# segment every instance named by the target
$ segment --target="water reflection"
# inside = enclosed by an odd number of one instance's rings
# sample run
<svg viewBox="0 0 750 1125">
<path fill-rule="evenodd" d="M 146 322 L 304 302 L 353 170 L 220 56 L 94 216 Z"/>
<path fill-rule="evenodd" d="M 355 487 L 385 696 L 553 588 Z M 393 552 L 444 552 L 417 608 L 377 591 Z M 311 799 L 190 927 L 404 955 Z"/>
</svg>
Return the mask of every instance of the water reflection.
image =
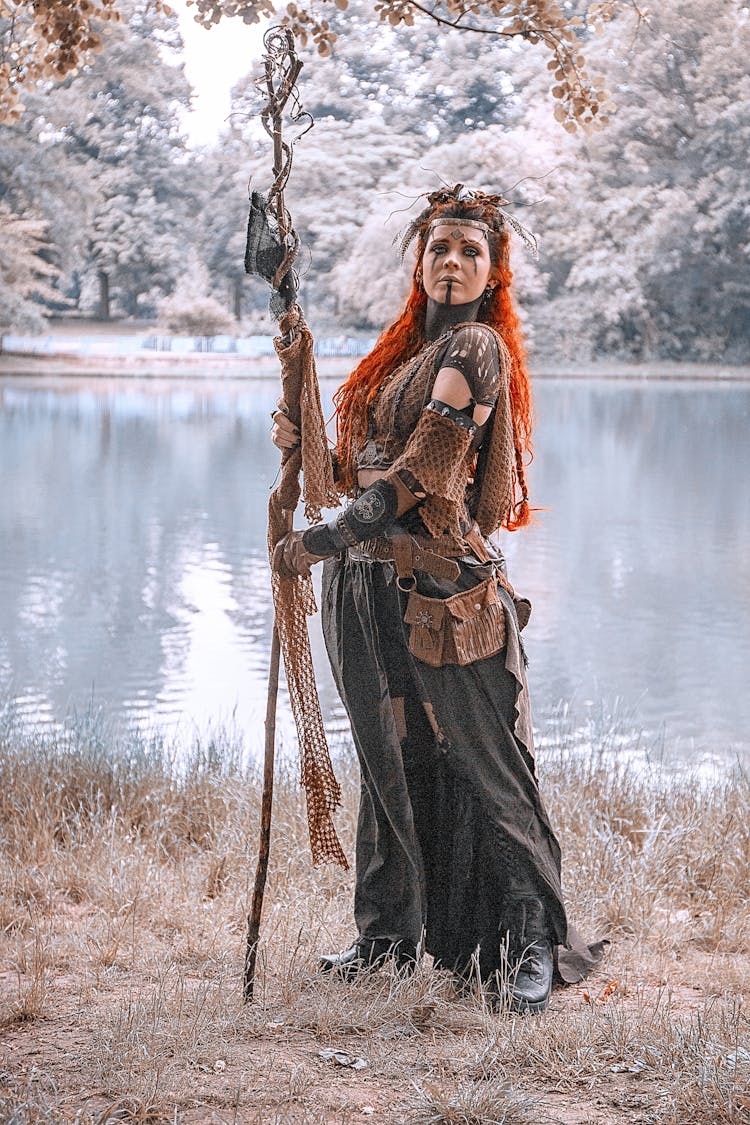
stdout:
<svg viewBox="0 0 750 1125">
<path fill-rule="evenodd" d="M 745 686 L 750 665 L 750 634 L 747 611 L 750 600 L 750 506 L 744 484 L 750 476 L 750 452 L 744 437 L 750 412 L 750 388 L 558 384 L 540 388 L 538 454 L 532 474 L 534 494 L 547 507 L 536 529 L 512 541 L 515 572 L 533 589 L 537 610 L 528 631 L 536 681 L 545 703 L 551 696 L 620 699 L 654 733 L 666 722 L 668 734 L 680 737 L 685 753 L 719 753 L 749 745 L 750 704 Z"/>
<path fill-rule="evenodd" d="M 124 720 L 150 726 L 233 721 L 257 743 L 263 719 L 271 617 L 265 551 L 265 507 L 278 462 L 268 439 L 268 407 L 275 397 L 276 381 L 177 385 L 6 380 L 0 384 L 0 467 L 4 484 L 0 518 L 0 684 L 27 717 L 52 723 L 93 700 Z M 504 540 L 514 581 L 535 603 L 526 636 L 536 710 L 540 718 L 565 698 L 581 708 L 614 701 L 654 738 L 666 726 L 667 744 L 685 757 L 750 748 L 750 698 L 745 688 L 750 661 L 750 507 L 744 485 L 750 476 L 750 451 L 745 439 L 750 413 L 749 387 L 577 382 L 538 384 L 536 456 L 530 475 L 533 498 L 542 509 L 535 528 Z M 325 714 L 331 728 L 341 729 L 344 717 L 331 683 L 317 625 L 312 636 Z M 281 698 L 281 730 L 291 732 L 288 703 Z"/>
</svg>

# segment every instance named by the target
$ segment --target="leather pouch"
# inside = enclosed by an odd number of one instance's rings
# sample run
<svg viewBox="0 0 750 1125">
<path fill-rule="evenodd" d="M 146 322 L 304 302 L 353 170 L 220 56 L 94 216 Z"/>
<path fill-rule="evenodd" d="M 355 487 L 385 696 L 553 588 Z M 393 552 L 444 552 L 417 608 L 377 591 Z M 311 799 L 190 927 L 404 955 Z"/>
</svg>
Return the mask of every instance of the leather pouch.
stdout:
<svg viewBox="0 0 750 1125">
<path fill-rule="evenodd" d="M 409 626 L 408 649 L 414 657 L 434 667 L 455 664 L 463 666 L 496 654 L 504 647 L 506 640 L 504 610 L 498 597 L 496 579 L 492 576 L 476 586 L 445 599 L 431 599 L 413 590 L 408 595 L 405 621 Z"/>
</svg>

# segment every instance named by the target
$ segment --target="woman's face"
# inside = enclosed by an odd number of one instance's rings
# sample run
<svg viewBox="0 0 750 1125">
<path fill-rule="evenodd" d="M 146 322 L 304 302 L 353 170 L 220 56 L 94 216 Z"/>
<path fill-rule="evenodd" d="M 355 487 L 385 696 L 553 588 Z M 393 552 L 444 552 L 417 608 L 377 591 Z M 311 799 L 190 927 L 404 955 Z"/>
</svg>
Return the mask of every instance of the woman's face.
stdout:
<svg viewBox="0 0 750 1125">
<path fill-rule="evenodd" d="M 423 283 L 427 295 L 442 304 L 466 304 L 474 301 L 481 296 L 489 280 L 492 268 L 487 238 L 484 232 L 476 227 L 461 224 L 461 220 L 447 218 L 444 224 L 432 226 L 422 260 Z"/>
</svg>

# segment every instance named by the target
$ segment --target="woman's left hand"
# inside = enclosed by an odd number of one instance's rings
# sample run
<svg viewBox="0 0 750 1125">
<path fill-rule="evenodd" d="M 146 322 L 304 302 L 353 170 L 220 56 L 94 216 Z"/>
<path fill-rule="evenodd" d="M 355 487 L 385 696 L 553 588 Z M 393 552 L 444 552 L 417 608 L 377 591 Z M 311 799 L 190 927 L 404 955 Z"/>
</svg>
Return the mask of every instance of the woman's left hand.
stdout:
<svg viewBox="0 0 750 1125">
<path fill-rule="evenodd" d="M 300 434 L 298 429 L 288 417 L 286 405 L 283 400 L 278 400 L 277 409 L 272 413 L 273 425 L 271 431 L 271 440 L 276 447 L 282 450 L 295 448 L 300 443 Z"/>
</svg>

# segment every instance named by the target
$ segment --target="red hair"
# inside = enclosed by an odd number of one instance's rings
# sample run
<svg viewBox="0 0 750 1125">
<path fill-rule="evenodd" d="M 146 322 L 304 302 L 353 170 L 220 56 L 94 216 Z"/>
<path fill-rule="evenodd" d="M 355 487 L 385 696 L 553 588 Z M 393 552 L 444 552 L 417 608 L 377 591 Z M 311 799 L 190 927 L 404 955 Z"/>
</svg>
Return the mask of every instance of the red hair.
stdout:
<svg viewBox="0 0 750 1125">
<path fill-rule="evenodd" d="M 491 218 L 475 206 L 458 206 L 451 202 L 448 206 L 432 208 L 419 232 L 419 247 L 410 290 L 403 312 L 381 335 L 372 351 L 365 356 L 334 396 L 337 418 L 337 447 L 339 480 L 343 492 L 352 493 L 356 483 L 355 453 L 366 437 L 369 406 L 385 379 L 400 366 L 414 356 L 427 343 L 424 330 L 427 296 L 421 284 L 421 265 L 430 221 L 438 215 L 453 218 L 477 218 L 486 221 Z M 512 505 L 504 524 L 508 530 L 516 530 L 530 522 L 525 473 L 524 458 L 532 456 L 532 405 L 530 381 L 520 323 L 510 292 L 512 275 L 509 263 L 509 232 L 502 227 L 489 231 L 492 280 L 497 283 L 490 297 L 481 302 L 477 320 L 492 327 L 502 336 L 511 357 L 510 382 L 510 403 L 514 434 L 515 456 Z"/>
</svg>

